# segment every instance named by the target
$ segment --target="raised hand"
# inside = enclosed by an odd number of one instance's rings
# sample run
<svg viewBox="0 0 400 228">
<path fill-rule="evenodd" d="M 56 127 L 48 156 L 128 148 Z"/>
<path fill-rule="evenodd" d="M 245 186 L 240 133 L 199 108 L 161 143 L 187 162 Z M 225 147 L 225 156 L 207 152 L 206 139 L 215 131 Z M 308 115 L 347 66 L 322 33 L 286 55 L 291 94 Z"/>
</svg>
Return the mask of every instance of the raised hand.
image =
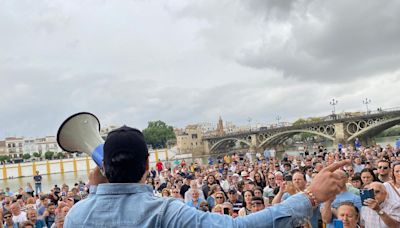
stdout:
<svg viewBox="0 0 400 228">
<path fill-rule="evenodd" d="M 339 162 L 331 164 L 323 169 L 316 175 L 308 188 L 309 191 L 312 192 L 318 202 L 324 202 L 335 197 L 341 190 L 341 177 L 337 174 L 334 173 L 334 171 L 345 165 L 351 164 L 351 160 L 344 160 Z"/>
<path fill-rule="evenodd" d="M 95 186 L 102 183 L 108 183 L 108 181 L 106 177 L 102 175 L 100 168 L 96 166 L 90 173 L 89 176 L 89 185 L 95 185 Z"/>
</svg>

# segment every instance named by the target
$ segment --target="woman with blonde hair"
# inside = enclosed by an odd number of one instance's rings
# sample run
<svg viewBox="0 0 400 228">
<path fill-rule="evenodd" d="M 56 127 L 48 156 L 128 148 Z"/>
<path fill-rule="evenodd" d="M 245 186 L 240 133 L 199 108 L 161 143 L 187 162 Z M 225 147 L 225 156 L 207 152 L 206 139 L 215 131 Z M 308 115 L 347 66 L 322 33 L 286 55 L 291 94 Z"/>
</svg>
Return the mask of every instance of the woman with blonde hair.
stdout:
<svg viewBox="0 0 400 228">
<path fill-rule="evenodd" d="M 162 197 L 167 198 L 171 196 L 171 193 L 169 189 L 168 188 L 164 188 L 162 191 Z"/>
<path fill-rule="evenodd" d="M 214 194 L 215 200 L 215 204 L 224 204 L 222 203 L 226 202 L 226 198 L 224 193 L 221 191 L 216 192 Z"/>
<path fill-rule="evenodd" d="M 217 204 L 213 207 L 212 212 L 213 213 L 223 214 L 223 208 L 224 208 L 222 204 Z"/>
</svg>

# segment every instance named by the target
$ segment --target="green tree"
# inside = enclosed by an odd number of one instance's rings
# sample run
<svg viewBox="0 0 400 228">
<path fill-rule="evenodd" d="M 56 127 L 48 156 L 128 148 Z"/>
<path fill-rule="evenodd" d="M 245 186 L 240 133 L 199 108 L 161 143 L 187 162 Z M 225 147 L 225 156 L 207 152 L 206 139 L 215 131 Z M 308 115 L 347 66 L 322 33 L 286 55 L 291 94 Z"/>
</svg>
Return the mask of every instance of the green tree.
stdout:
<svg viewBox="0 0 400 228">
<path fill-rule="evenodd" d="M 159 121 L 152 121 L 148 122 L 148 126 L 147 128 L 143 130 L 144 137 L 147 143 L 148 144 L 152 145 L 152 147 L 156 149 L 161 148 L 166 148 L 168 140 L 175 139 L 175 135 L 172 126 L 168 126 L 167 124 L 162 121 L 158 120 Z"/>
<path fill-rule="evenodd" d="M 6 155 L 1 155 L 0 158 L 0 162 L 7 161 L 11 160 L 10 159 L 10 157 Z"/>
<path fill-rule="evenodd" d="M 23 159 L 26 160 L 27 160 L 31 158 L 31 155 L 27 153 L 23 154 Z"/>
<path fill-rule="evenodd" d="M 47 158 L 49 160 L 53 158 L 54 154 L 55 153 L 51 151 L 47 151 L 47 153 L 46 151 L 44 155 L 46 160 Z"/>
<path fill-rule="evenodd" d="M 65 157 L 64 153 L 60 152 L 59 152 L 55 154 L 55 158 L 60 159 L 65 158 Z"/>
<path fill-rule="evenodd" d="M 37 153 L 39 152 L 34 152 L 33 155 L 33 157 L 37 158 L 41 157 L 41 154 Z"/>
<path fill-rule="evenodd" d="M 313 123 L 317 122 L 321 122 L 323 120 L 319 117 L 310 117 L 306 119 L 300 118 L 294 122 L 293 121 L 293 126 L 297 126 L 305 124 Z M 308 133 L 300 133 L 301 140 L 304 140 L 313 136 L 314 136 L 314 134 Z"/>
</svg>

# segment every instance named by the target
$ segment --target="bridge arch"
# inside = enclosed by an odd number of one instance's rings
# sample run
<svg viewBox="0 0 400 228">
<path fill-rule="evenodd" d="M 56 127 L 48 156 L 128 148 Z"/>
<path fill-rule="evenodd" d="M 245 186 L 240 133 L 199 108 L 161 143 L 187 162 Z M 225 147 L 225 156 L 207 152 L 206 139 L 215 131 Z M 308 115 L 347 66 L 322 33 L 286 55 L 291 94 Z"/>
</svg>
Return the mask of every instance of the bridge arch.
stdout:
<svg viewBox="0 0 400 228">
<path fill-rule="evenodd" d="M 373 135 L 373 134 L 377 134 L 387 129 L 396 125 L 400 124 L 400 117 L 396 117 L 396 118 L 389 119 L 381 121 L 375 124 L 373 124 L 367 127 L 365 127 L 359 131 L 350 136 L 347 140 L 349 142 L 355 140 L 355 138 L 368 134 Z"/>
<path fill-rule="evenodd" d="M 251 147 L 251 143 L 248 142 L 242 139 L 234 138 L 227 138 L 223 139 L 219 141 L 212 145 L 211 149 L 210 147 L 210 152 L 217 148 L 219 146 L 223 143 L 229 141 L 233 141 L 243 143 L 249 146 L 250 147 Z"/>
<path fill-rule="evenodd" d="M 266 145 L 273 143 L 282 142 L 292 136 L 299 133 L 308 133 L 321 136 L 330 140 L 334 141 L 335 139 L 334 137 L 320 132 L 308 130 L 306 129 L 298 129 L 294 130 L 290 130 L 277 133 L 266 139 L 262 142 L 260 143 L 259 148 L 263 148 Z"/>
</svg>

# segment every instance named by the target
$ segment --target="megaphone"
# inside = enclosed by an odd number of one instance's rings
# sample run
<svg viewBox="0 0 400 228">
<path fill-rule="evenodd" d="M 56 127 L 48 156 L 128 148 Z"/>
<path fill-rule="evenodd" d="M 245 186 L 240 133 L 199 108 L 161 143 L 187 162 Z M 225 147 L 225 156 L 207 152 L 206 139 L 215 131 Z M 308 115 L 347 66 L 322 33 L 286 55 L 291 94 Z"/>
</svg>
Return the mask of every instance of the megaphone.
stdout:
<svg viewBox="0 0 400 228">
<path fill-rule="evenodd" d="M 86 112 L 81 112 L 73 115 L 67 118 L 61 125 L 58 130 L 57 135 L 57 142 L 60 147 L 65 151 L 72 153 L 78 152 L 82 152 L 90 156 L 99 167 L 102 168 L 103 162 L 103 151 L 104 141 L 100 134 L 100 123 L 97 117 L 93 114 Z"/>
</svg>

